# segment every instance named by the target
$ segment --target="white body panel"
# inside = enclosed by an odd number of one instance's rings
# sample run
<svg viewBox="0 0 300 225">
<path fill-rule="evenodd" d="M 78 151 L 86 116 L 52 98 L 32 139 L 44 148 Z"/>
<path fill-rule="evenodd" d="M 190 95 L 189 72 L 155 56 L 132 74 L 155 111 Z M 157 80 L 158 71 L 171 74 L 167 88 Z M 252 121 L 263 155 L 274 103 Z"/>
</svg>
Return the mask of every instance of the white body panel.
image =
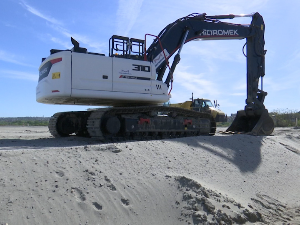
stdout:
<svg viewBox="0 0 300 225">
<path fill-rule="evenodd" d="M 72 56 L 72 89 L 87 90 L 108 91 L 112 91 L 112 58 L 99 55 L 95 55 L 79 53 L 74 53 L 73 51 Z M 103 79 L 103 76 L 107 76 L 107 79 Z"/>
<path fill-rule="evenodd" d="M 69 51 L 61 51 L 50 56 L 42 63 L 39 69 L 40 73 L 40 80 L 36 89 L 36 101 L 49 104 L 73 104 L 84 105 L 107 106 L 114 106 L 130 104 L 134 105 L 151 104 L 156 104 L 163 103 L 169 100 L 168 89 L 166 84 L 161 81 L 155 80 L 156 76 L 155 67 L 152 63 L 146 61 L 109 57 L 93 54 L 78 53 Z M 49 62 L 54 59 L 53 63 Z"/>
<path fill-rule="evenodd" d="M 44 75 L 44 74 L 40 72 L 48 73 L 48 75 L 39 81 L 36 90 L 36 101 L 43 103 L 51 103 L 55 104 L 58 98 L 60 103 L 65 101 L 65 100 L 70 98 L 71 94 L 71 51 L 63 51 L 58 54 L 54 54 L 48 57 L 41 65 L 39 69 L 40 73 L 40 77 Z M 50 67 L 46 67 L 45 69 L 42 69 L 45 64 L 51 60 L 61 58 L 63 60 L 54 64 Z M 52 79 L 52 74 L 57 72 L 61 73 L 60 74 L 60 79 Z"/>
<path fill-rule="evenodd" d="M 113 58 L 113 91 L 121 92 L 138 93 L 146 93 L 151 94 L 151 81 L 156 78 L 152 76 L 152 71 L 151 67 L 150 62 L 140 61 L 130 59 L 118 58 Z M 146 71 L 142 71 L 143 68 Z"/>
</svg>

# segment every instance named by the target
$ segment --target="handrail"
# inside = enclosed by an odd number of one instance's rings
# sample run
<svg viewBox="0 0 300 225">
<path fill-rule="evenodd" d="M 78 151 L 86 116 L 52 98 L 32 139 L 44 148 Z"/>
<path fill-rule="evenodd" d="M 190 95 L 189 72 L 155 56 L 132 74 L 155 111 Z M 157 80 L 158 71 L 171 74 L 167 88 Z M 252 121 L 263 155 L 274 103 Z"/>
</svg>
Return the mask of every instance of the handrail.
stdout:
<svg viewBox="0 0 300 225">
<path fill-rule="evenodd" d="M 157 38 L 160 46 L 164 55 L 164 57 L 166 61 L 166 63 L 169 69 L 171 69 L 169 65 L 169 63 L 166 56 L 162 45 L 159 37 L 155 35 L 149 34 L 145 34 L 145 38 L 144 51 L 144 61 L 147 61 L 146 50 L 146 37 L 148 36 L 152 36 Z"/>
</svg>

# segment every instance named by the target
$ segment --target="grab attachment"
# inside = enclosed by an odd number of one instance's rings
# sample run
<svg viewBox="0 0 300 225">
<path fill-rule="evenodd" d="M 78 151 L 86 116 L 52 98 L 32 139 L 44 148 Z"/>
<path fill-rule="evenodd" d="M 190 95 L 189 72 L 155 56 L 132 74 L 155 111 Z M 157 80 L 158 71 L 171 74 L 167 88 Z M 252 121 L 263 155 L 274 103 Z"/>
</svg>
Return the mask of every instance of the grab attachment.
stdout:
<svg viewBox="0 0 300 225">
<path fill-rule="evenodd" d="M 236 116 L 234 120 L 227 130 L 225 131 L 227 132 L 242 133 L 248 133 L 252 135 L 271 135 L 274 130 L 274 122 L 272 118 L 270 117 L 267 109 L 263 109 L 262 114 L 260 115 L 247 115 L 245 110 L 242 110 L 238 111 Z"/>
</svg>

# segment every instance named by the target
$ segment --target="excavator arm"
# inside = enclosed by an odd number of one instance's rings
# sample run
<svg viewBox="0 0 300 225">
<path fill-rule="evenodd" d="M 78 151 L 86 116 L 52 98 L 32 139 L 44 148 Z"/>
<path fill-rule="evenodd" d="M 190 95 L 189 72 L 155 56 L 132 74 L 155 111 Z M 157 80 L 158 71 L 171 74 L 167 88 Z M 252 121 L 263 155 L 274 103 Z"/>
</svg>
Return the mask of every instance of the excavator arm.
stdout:
<svg viewBox="0 0 300 225">
<path fill-rule="evenodd" d="M 168 25 L 162 30 L 149 47 L 146 52 L 146 59 L 154 63 L 157 74 L 157 80 L 162 81 L 167 67 L 171 68 L 166 78 L 165 83 L 169 86 L 173 79 L 173 74 L 176 66 L 180 60 L 180 53 L 184 44 L 195 39 L 212 40 L 246 39 L 246 53 L 244 53 L 247 58 L 247 94 L 246 105 L 244 109 L 237 112 L 237 116 L 227 131 L 236 132 L 250 132 L 255 135 L 268 135 L 272 133 L 274 129 L 274 123 L 263 103 L 267 93 L 262 90 L 264 88 L 259 89 L 258 84 L 261 78 L 261 85 L 265 74 L 265 56 L 264 43 L 265 45 L 264 37 L 265 25 L 262 16 L 258 13 L 250 15 L 244 15 L 252 18 L 251 24 L 246 25 L 230 23 L 220 21 L 223 19 L 232 19 L 241 15 L 226 15 L 208 16 L 205 14 L 191 14 L 185 17 L 179 19 Z M 169 67 L 168 59 L 177 52 L 171 67 Z"/>
</svg>

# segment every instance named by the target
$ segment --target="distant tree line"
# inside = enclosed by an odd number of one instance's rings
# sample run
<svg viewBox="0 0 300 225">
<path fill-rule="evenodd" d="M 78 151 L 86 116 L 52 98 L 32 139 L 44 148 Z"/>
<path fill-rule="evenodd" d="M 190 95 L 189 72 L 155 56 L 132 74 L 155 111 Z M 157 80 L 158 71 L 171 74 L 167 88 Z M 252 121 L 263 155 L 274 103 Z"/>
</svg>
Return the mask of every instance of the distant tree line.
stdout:
<svg viewBox="0 0 300 225">
<path fill-rule="evenodd" d="M 48 123 L 50 118 L 48 117 L 0 117 L 0 126 L 48 126 Z"/>
<path fill-rule="evenodd" d="M 270 117 L 273 119 L 275 127 L 300 127 L 300 111 L 291 110 L 285 109 L 287 110 L 282 110 L 278 109 L 271 112 L 269 112 Z M 226 127 L 230 126 L 230 125 L 235 118 L 236 114 L 232 114 L 231 116 L 228 116 L 228 122 L 223 122 L 217 123 L 217 126 L 222 127 Z"/>
<path fill-rule="evenodd" d="M 278 110 L 280 109 L 270 112 L 269 114 L 273 120 L 275 125 L 275 127 L 300 127 L 300 111 L 298 112 L 291 110 L 285 109 L 287 110 Z M 48 126 L 48 123 L 50 118 L 48 117 L 0 117 L 0 126 Z M 235 117 L 234 113 L 230 116 L 228 116 L 228 122 L 223 122 L 217 123 L 217 126 L 222 127 L 227 127 L 231 124 Z"/>
</svg>

